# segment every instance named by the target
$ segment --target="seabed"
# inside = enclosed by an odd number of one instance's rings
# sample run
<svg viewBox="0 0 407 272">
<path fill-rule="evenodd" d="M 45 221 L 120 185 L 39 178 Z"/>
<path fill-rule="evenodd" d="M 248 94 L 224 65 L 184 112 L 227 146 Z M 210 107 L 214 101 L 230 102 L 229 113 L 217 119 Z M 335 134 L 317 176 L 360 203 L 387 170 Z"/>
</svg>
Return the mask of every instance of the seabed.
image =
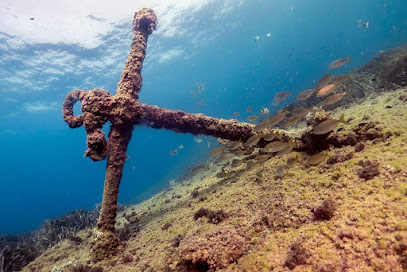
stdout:
<svg viewBox="0 0 407 272">
<path fill-rule="evenodd" d="M 48 249 L 22 270 L 25 271 L 108 271 L 112 272 L 133 271 L 344 271 L 407 271 L 407 88 L 382 87 L 380 92 L 371 92 L 365 97 L 342 105 L 330 111 L 331 117 L 338 118 L 343 114 L 352 121 L 347 125 L 341 124 L 334 133 L 338 139 L 347 135 L 360 135 L 357 141 L 328 149 L 328 160 L 316 166 L 306 165 L 308 154 L 293 152 L 280 158 L 273 157 L 263 163 L 259 163 L 250 171 L 246 171 L 246 164 L 233 168 L 237 174 L 230 178 L 219 178 L 215 176 L 225 165 L 217 165 L 173 185 L 168 189 L 137 205 L 127 206 L 118 214 L 116 227 L 120 232 L 123 245 L 119 254 L 101 262 L 92 264 L 90 255 L 91 245 L 95 236 L 92 229 L 85 229 L 75 234 L 76 239 L 66 239 Z M 300 162 L 288 167 L 281 176 L 275 171 L 298 153 Z"/>
</svg>

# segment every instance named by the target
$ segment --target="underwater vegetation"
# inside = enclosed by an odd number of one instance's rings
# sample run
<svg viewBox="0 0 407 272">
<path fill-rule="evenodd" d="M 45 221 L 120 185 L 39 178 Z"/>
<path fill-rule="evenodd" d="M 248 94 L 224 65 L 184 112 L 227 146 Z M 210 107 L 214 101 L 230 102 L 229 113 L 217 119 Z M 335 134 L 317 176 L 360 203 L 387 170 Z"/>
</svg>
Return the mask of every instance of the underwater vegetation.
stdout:
<svg viewBox="0 0 407 272">
<path fill-rule="evenodd" d="M 51 219 L 44 221 L 40 228 L 31 232 L 21 235 L 0 235 L 0 271 L 19 271 L 26 265 L 49 248 L 66 239 L 79 244 L 83 241 L 80 237 L 74 235 L 81 230 L 94 227 L 96 224 L 99 212 L 99 208 L 95 208 L 93 211 L 80 210 L 76 210 L 56 219 Z"/>
</svg>

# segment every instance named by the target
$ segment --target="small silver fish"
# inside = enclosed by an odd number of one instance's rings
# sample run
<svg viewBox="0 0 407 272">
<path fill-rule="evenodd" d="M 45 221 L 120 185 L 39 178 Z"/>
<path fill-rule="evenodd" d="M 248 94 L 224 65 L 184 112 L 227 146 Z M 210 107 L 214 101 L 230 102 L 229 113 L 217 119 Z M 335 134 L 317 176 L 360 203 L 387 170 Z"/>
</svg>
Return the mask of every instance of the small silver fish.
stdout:
<svg viewBox="0 0 407 272">
<path fill-rule="evenodd" d="M 340 122 L 341 123 L 348 124 L 348 122 L 344 120 L 344 115 L 343 113 L 341 117 L 339 120 L 333 119 L 329 119 L 325 121 L 322 122 L 316 126 L 315 126 L 314 130 L 314 134 L 320 135 L 328 133 L 334 130 Z"/>
<path fill-rule="evenodd" d="M 210 152 L 210 156 L 213 157 L 215 157 L 216 158 L 220 156 L 224 153 L 225 149 L 222 147 L 217 147 L 219 148 L 215 148 Z"/>
<path fill-rule="evenodd" d="M 231 164 L 233 167 L 237 167 L 243 164 L 244 160 L 240 159 L 236 159 L 232 160 Z"/>
<path fill-rule="evenodd" d="M 276 156 L 278 157 L 282 157 L 283 156 L 290 153 L 293 149 L 294 146 L 292 145 L 288 145 L 287 147 L 277 152 Z"/>
<path fill-rule="evenodd" d="M 266 119 L 265 121 L 263 121 L 259 123 L 254 127 L 254 131 L 257 132 L 259 132 L 270 127 L 269 123 Z"/>
<path fill-rule="evenodd" d="M 247 118 L 250 122 L 254 122 L 260 117 L 258 116 L 248 116 Z"/>
<path fill-rule="evenodd" d="M 263 137 L 265 141 L 272 141 L 276 136 L 277 135 L 273 132 L 271 132 L 267 134 Z"/>
<path fill-rule="evenodd" d="M 269 155 L 263 154 L 261 155 L 257 155 L 254 159 L 258 162 L 263 162 L 269 159 L 270 157 Z"/>
<path fill-rule="evenodd" d="M 295 108 L 291 111 L 291 115 L 299 116 L 303 117 L 307 115 L 310 111 L 311 110 L 301 107 L 297 107 L 299 108 Z"/>
<path fill-rule="evenodd" d="M 338 59 L 334 61 L 330 64 L 329 64 L 328 68 L 331 69 L 335 69 L 340 67 L 344 65 L 348 62 L 350 62 L 350 57 L 349 57 L 345 59 L 344 58 L 340 59 Z"/>
<path fill-rule="evenodd" d="M 235 141 L 231 143 L 228 148 L 229 150 L 233 151 L 239 148 L 241 144 L 241 142 L 239 141 Z"/>
<path fill-rule="evenodd" d="M 357 25 L 359 28 L 364 28 L 369 29 L 370 27 L 370 21 L 369 21 L 365 23 L 363 20 L 359 19 Z"/>
<path fill-rule="evenodd" d="M 279 141 L 272 142 L 268 144 L 264 147 L 264 151 L 269 152 L 277 152 L 282 150 L 290 146 L 293 146 L 293 142 L 290 140 L 289 142 L 285 142 Z"/>
<path fill-rule="evenodd" d="M 294 165 L 295 164 L 300 162 L 299 160 L 298 153 L 296 156 L 288 159 L 287 162 L 287 167 L 290 167 Z"/>
<path fill-rule="evenodd" d="M 271 120 L 270 122 L 270 126 L 273 126 L 281 122 L 286 116 L 288 112 L 289 111 L 285 111 L 280 113 L 279 113 L 274 116 Z"/>
<path fill-rule="evenodd" d="M 234 154 L 230 153 L 225 153 L 220 156 L 219 161 L 225 161 L 230 159 L 235 156 Z"/>
<path fill-rule="evenodd" d="M 285 127 L 286 129 L 291 127 L 298 123 L 303 117 L 303 116 L 298 115 L 294 115 L 290 117 L 289 117 L 284 125 L 284 129 Z"/>
<path fill-rule="evenodd" d="M 297 100 L 304 101 L 308 99 L 308 98 L 312 96 L 312 95 L 315 91 L 315 89 L 307 89 L 301 92 L 297 95 Z"/>
<path fill-rule="evenodd" d="M 250 171 L 256 168 L 256 162 L 252 160 L 251 160 L 247 162 L 246 169 L 248 171 Z"/>
<path fill-rule="evenodd" d="M 194 141 L 198 143 L 201 143 L 202 142 L 202 138 L 199 136 L 195 137 L 194 136 Z"/>
<path fill-rule="evenodd" d="M 284 172 L 284 166 L 281 166 L 277 168 L 276 175 L 279 179 L 280 178 L 283 176 Z"/>
<path fill-rule="evenodd" d="M 254 135 L 252 136 L 247 140 L 246 145 L 247 146 L 251 147 L 257 144 L 261 138 L 263 136 L 259 135 Z"/>
<path fill-rule="evenodd" d="M 351 79 L 352 79 L 352 75 L 339 75 L 337 76 L 336 76 L 332 79 L 330 83 L 334 84 L 338 84 L 338 85 L 343 83 Z"/>
<path fill-rule="evenodd" d="M 325 161 L 326 160 L 328 156 L 326 152 L 322 153 L 319 153 L 314 155 L 309 158 L 308 159 L 306 162 L 308 165 L 317 165 Z"/>
</svg>

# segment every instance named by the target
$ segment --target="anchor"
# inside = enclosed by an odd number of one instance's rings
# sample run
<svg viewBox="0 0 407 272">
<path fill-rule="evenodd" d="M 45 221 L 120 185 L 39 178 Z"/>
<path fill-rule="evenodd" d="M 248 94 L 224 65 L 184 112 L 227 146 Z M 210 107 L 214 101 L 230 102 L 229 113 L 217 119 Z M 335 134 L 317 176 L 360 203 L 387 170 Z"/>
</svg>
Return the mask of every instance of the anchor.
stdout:
<svg viewBox="0 0 407 272">
<path fill-rule="evenodd" d="M 87 134 L 87 148 L 85 155 L 95 161 L 104 160 L 107 156 L 107 163 L 102 204 L 92 247 L 92 255 L 94 260 L 100 260 L 114 256 L 122 245 L 115 231 L 115 227 L 117 208 L 117 202 L 123 167 L 127 156 L 126 153 L 128 145 L 131 139 L 134 126 L 141 125 L 146 125 L 156 129 L 167 129 L 175 132 L 188 133 L 196 135 L 207 135 L 233 141 L 245 141 L 250 137 L 258 133 L 254 131 L 254 125 L 233 120 L 218 119 L 199 114 L 186 113 L 180 110 L 172 110 L 140 103 L 139 94 L 142 84 L 141 72 L 146 51 L 148 37 L 158 25 L 157 17 L 152 9 L 143 8 L 135 13 L 132 28 L 134 35 L 131 45 L 131 50 L 116 90 L 116 96 L 102 89 L 94 89 L 90 91 L 78 90 L 73 91 L 68 94 L 63 104 L 63 118 L 70 128 L 77 128 L 83 125 Z M 80 100 L 82 114 L 74 116 L 73 111 L 73 105 Z M 101 129 L 108 120 L 111 124 L 107 142 L 104 133 Z M 275 135 L 278 140 L 286 140 L 290 137 L 281 132 Z"/>
</svg>

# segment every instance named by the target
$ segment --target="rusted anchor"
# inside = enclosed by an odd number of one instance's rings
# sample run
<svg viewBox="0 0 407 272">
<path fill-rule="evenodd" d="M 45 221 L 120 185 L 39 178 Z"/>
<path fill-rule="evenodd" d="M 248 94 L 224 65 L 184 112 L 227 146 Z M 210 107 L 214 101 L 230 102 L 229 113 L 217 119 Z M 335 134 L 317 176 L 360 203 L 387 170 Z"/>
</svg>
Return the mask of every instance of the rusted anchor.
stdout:
<svg viewBox="0 0 407 272">
<path fill-rule="evenodd" d="M 84 125 L 87 135 L 87 149 L 84 154 L 95 161 L 104 160 L 108 155 L 102 205 L 95 235 L 95 242 L 92 248 L 94 260 L 101 260 L 115 254 L 120 244 L 114 229 L 117 207 L 117 201 L 122 174 L 122 170 L 126 159 L 126 150 L 132 135 L 133 126 L 141 124 L 145 124 L 153 128 L 169 129 L 177 132 L 208 135 L 230 140 L 246 140 L 254 134 L 253 125 L 232 120 L 217 119 L 200 114 L 192 114 L 177 110 L 165 109 L 140 103 L 138 99 L 142 83 L 141 71 L 145 55 L 148 37 L 157 26 L 157 18 L 152 9 L 142 9 L 135 13 L 133 24 L 133 31 L 135 35 L 132 41 L 130 54 L 127 60 L 115 95 L 111 96 L 108 92 L 101 89 L 95 89 L 90 91 L 76 90 L 68 94 L 63 104 L 63 118 L 72 129 Z M 107 143 L 102 127 L 108 121 L 112 122 Z M 74 117 L 73 106 L 79 100 L 83 114 Z"/>
</svg>

